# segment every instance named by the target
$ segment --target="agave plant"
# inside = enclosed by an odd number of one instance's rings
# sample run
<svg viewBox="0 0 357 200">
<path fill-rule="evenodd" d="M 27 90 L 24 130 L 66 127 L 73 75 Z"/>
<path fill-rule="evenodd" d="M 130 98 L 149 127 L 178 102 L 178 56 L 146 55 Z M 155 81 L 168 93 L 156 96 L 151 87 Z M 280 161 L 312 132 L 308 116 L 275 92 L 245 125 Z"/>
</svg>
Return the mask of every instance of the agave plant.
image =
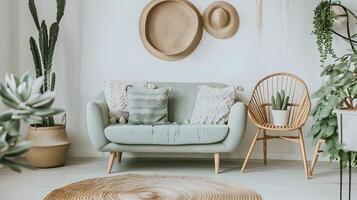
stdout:
<svg viewBox="0 0 357 200">
<path fill-rule="evenodd" d="M 55 47 L 57 40 L 59 32 L 59 24 L 64 14 L 66 0 L 57 0 L 57 13 L 56 22 L 52 23 L 49 30 L 48 29 L 45 20 L 42 20 L 41 25 L 38 18 L 37 9 L 35 4 L 35 0 L 29 0 L 28 6 L 36 27 L 38 31 L 38 44 L 32 36 L 30 39 L 30 46 L 32 54 L 35 67 L 36 77 L 44 77 L 43 84 L 41 88 L 41 93 L 43 94 L 49 91 L 54 91 L 55 87 L 56 77 L 55 73 L 52 70 L 52 64 L 54 53 Z M 55 121 L 54 123 L 53 117 L 45 117 L 42 121 L 42 126 L 48 127 L 49 126 L 55 126 Z"/>
<path fill-rule="evenodd" d="M 21 120 L 29 124 L 41 122 L 44 117 L 49 117 L 64 111 L 60 109 L 51 108 L 55 96 L 55 92 L 48 92 L 42 93 L 41 89 L 44 81 L 44 77 L 40 77 L 35 80 L 30 74 L 26 73 L 22 77 L 18 78 L 13 74 L 6 74 L 4 85 L 0 83 L 0 95 L 2 102 L 10 108 L 8 111 L 0 113 L 0 164 L 8 167 L 16 171 L 21 171 L 21 167 L 34 168 L 28 164 L 16 161 L 16 158 L 28 151 L 30 147 L 29 142 L 18 142 L 20 124 Z"/>
<path fill-rule="evenodd" d="M 272 103 L 272 110 L 287 110 L 288 103 L 289 99 L 289 96 L 285 96 L 285 92 L 283 89 L 280 93 L 279 90 L 274 98 L 274 96 L 271 97 Z"/>
</svg>

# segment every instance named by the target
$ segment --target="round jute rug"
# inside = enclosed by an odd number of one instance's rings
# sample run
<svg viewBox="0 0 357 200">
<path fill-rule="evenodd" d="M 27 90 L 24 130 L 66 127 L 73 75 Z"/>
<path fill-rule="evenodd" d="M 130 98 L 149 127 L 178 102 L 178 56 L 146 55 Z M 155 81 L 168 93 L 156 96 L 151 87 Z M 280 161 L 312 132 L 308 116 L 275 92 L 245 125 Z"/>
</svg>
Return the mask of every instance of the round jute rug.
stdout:
<svg viewBox="0 0 357 200">
<path fill-rule="evenodd" d="M 245 187 L 237 186 L 220 182 L 207 178 L 197 177 L 175 176 L 147 175 L 131 175 L 129 174 L 109 177 L 90 179 L 68 185 L 62 188 L 57 189 L 53 191 L 45 197 L 45 200 L 85 200 L 89 199 L 94 200 L 261 200 L 261 196 L 254 191 Z"/>
</svg>

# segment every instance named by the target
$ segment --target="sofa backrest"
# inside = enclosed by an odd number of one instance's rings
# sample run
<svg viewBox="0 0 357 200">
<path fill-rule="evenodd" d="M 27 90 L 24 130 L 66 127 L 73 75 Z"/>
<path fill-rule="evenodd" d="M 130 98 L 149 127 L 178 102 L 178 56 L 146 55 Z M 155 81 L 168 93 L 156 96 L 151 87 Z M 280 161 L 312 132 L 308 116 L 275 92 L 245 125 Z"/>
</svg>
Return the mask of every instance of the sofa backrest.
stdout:
<svg viewBox="0 0 357 200">
<path fill-rule="evenodd" d="M 202 85 L 207 85 L 213 87 L 223 88 L 227 86 L 226 84 L 218 83 L 193 83 L 173 82 L 152 82 L 158 87 L 167 87 L 171 88 L 168 104 L 169 109 L 168 113 L 169 115 L 169 122 L 176 122 L 182 124 L 186 120 L 190 120 L 191 116 L 195 104 L 196 96 L 198 91 L 198 87 Z"/>
</svg>

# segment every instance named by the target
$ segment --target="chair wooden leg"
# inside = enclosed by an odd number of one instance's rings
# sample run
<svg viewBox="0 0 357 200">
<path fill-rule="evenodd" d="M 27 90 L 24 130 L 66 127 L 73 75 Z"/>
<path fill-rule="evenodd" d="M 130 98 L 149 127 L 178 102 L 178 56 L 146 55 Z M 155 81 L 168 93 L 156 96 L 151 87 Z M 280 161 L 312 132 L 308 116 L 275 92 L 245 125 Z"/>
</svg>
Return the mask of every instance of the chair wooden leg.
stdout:
<svg viewBox="0 0 357 200">
<path fill-rule="evenodd" d="M 118 163 L 121 163 L 122 157 L 122 152 L 115 152 L 118 154 L 116 155 L 118 159 Z"/>
<path fill-rule="evenodd" d="M 303 134 L 301 129 L 298 129 L 299 136 L 299 140 L 300 146 L 303 162 L 304 165 L 306 178 L 308 179 L 310 178 L 309 175 L 309 171 L 306 158 L 306 153 L 305 149 L 304 142 Z"/>
<path fill-rule="evenodd" d="M 107 168 L 107 173 L 110 174 L 111 173 L 114 161 L 117 155 L 116 152 L 111 152 L 110 155 Z"/>
<path fill-rule="evenodd" d="M 316 145 L 316 147 L 314 153 L 314 154 L 310 167 L 309 175 L 312 176 L 314 169 L 316 165 L 317 161 L 319 157 L 320 148 L 322 141 L 318 141 Z"/>
<path fill-rule="evenodd" d="M 260 128 L 258 128 L 255 136 L 252 142 L 246 157 L 242 167 L 241 172 L 245 172 L 245 169 L 249 159 L 250 159 L 250 157 L 256 143 L 260 130 Z"/>
<path fill-rule="evenodd" d="M 267 143 L 266 130 L 263 130 L 264 137 L 263 144 L 263 153 L 264 155 L 263 154 L 264 158 L 264 164 L 267 164 Z"/>
<path fill-rule="evenodd" d="M 218 174 L 219 172 L 220 162 L 219 153 L 215 153 L 214 155 L 215 169 L 215 173 Z"/>
</svg>

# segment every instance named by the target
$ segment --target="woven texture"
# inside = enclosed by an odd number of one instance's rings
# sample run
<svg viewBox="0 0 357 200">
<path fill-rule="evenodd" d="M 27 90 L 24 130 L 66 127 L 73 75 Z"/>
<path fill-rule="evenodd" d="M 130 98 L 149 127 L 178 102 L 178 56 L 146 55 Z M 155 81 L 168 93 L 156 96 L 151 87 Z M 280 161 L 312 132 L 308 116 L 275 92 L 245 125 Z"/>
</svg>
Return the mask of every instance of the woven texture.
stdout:
<svg viewBox="0 0 357 200">
<path fill-rule="evenodd" d="M 122 176 L 117 176 L 102 178 L 91 179 L 71 184 L 62 188 L 52 191 L 44 200 L 85 200 L 89 199 L 94 200 L 142 200 L 146 199 L 175 200 L 231 200 L 260 200 L 262 199 L 260 195 L 254 191 L 245 187 L 240 187 L 220 182 L 217 182 L 211 179 L 198 177 L 172 176 L 163 176 L 129 175 L 120 175 Z"/>
<path fill-rule="evenodd" d="M 195 106 L 191 117 L 190 124 L 223 124 L 226 122 L 230 109 L 235 101 L 236 92 L 234 87 L 218 88 L 213 88 L 203 85 L 205 86 L 201 86 L 197 94 L 196 99 Z"/>
<path fill-rule="evenodd" d="M 108 106 L 109 112 L 109 117 L 118 120 L 123 116 L 126 120 L 128 117 L 128 104 L 127 91 L 127 87 L 130 85 L 135 86 L 133 87 L 145 88 L 147 84 L 146 82 L 135 82 L 113 81 L 105 81 L 104 86 L 104 91 L 106 102 Z"/>
<path fill-rule="evenodd" d="M 145 89 L 139 88 L 129 87 L 127 92 L 128 96 L 129 123 L 133 125 L 152 125 L 167 124 L 168 120 L 168 103 L 167 105 L 168 100 L 169 88 L 149 89 Z"/>
</svg>

